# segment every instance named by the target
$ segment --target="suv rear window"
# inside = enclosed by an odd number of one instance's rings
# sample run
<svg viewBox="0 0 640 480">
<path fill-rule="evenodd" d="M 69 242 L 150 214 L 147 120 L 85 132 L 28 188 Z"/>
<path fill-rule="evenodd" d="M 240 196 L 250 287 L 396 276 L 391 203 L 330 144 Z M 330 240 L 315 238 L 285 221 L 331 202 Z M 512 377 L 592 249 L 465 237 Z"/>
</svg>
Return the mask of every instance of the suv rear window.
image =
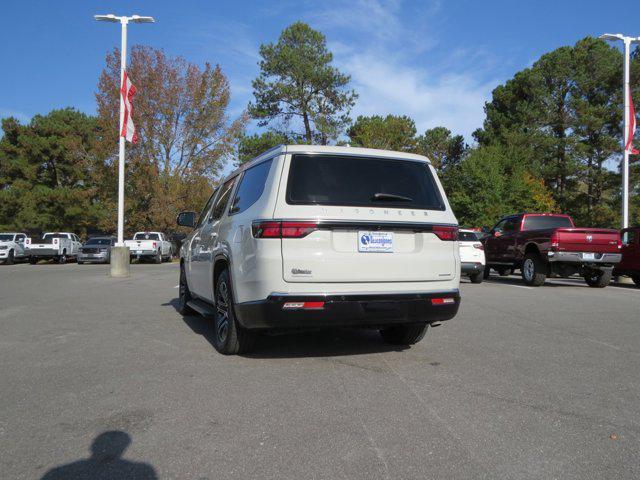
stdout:
<svg viewBox="0 0 640 480">
<path fill-rule="evenodd" d="M 469 232 L 459 231 L 458 236 L 459 241 L 478 241 L 478 236 L 473 232 Z"/>
<path fill-rule="evenodd" d="M 445 209 L 440 193 L 427 163 L 416 161 L 398 160 L 367 157 L 331 155 L 294 155 L 291 161 L 287 190 L 287 204 L 307 204 L 376 207 L 394 207 L 439 210 Z"/>
<path fill-rule="evenodd" d="M 573 228 L 570 218 L 562 216 L 533 216 L 528 215 L 524 219 L 522 230 L 536 230 L 556 228 Z"/>
</svg>

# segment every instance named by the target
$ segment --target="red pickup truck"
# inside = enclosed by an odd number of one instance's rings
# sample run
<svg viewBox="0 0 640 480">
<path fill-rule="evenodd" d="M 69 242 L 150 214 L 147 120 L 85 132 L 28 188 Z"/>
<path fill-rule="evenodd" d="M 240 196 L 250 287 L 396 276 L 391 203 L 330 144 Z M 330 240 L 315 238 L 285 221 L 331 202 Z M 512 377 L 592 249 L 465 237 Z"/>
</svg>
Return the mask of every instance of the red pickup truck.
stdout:
<svg viewBox="0 0 640 480">
<path fill-rule="evenodd" d="M 614 275 L 618 276 L 621 275 L 630 276 L 638 287 L 640 287 L 640 226 L 629 228 L 621 230 L 622 244 L 622 260 L 614 269 Z"/>
<path fill-rule="evenodd" d="M 483 239 L 486 257 L 485 278 L 487 278 L 491 267 L 503 275 L 520 268 L 525 283 L 532 286 L 543 285 L 547 276 L 554 275 L 564 277 L 580 274 L 589 286 L 602 288 L 610 283 L 613 268 L 621 259 L 621 241 L 619 232 L 615 230 L 594 228 L 576 228 L 569 215 L 540 213 L 522 213 L 504 217 L 488 232 L 488 236 Z"/>
</svg>

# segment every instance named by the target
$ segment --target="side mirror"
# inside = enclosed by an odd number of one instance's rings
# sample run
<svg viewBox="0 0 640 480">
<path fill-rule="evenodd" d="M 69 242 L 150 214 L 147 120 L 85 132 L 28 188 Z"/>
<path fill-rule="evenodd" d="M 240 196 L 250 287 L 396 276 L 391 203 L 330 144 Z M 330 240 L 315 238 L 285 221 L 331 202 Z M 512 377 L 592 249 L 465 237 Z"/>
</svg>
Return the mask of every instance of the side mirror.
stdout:
<svg viewBox="0 0 640 480">
<path fill-rule="evenodd" d="M 196 225 L 196 212 L 190 211 L 180 212 L 177 217 L 176 221 L 179 226 L 194 228 Z"/>
<path fill-rule="evenodd" d="M 502 232 L 500 230 L 496 230 L 492 232 L 494 237 L 498 237 L 502 236 Z"/>
</svg>

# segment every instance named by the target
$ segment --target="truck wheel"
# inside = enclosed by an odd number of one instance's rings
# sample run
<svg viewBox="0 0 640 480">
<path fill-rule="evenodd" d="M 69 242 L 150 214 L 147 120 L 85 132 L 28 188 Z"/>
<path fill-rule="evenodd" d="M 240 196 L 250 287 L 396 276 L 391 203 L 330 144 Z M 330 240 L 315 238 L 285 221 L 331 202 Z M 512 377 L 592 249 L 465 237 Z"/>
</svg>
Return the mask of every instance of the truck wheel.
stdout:
<svg viewBox="0 0 640 480">
<path fill-rule="evenodd" d="M 65 252 L 62 253 L 62 254 L 58 256 L 57 261 L 60 264 L 65 264 L 67 261 L 67 257 Z"/>
<path fill-rule="evenodd" d="M 5 262 L 6 265 L 13 265 L 14 263 L 14 251 L 12 250 L 10 250 L 6 259 Z"/>
<path fill-rule="evenodd" d="M 158 250 L 154 258 L 154 262 L 155 264 L 159 264 L 162 263 L 162 256 L 160 250 Z"/>
<path fill-rule="evenodd" d="M 32 265 L 34 265 L 38 263 L 38 258 L 34 256 L 30 256 L 29 259 L 29 263 Z"/>
<path fill-rule="evenodd" d="M 469 277 L 471 282 L 475 284 L 477 284 L 482 283 L 484 274 L 484 271 L 480 272 L 478 272 L 470 275 Z"/>
<path fill-rule="evenodd" d="M 217 278 L 215 286 L 215 303 L 216 313 L 214 321 L 214 346 L 219 353 L 227 355 L 245 353 L 251 350 L 255 343 L 255 333 L 245 329 L 240 326 L 235 318 L 232 293 L 231 288 L 230 277 L 227 268 L 221 272 Z"/>
<path fill-rule="evenodd" d="M 179 287 L 178 312 L 182 315 L 187 316 L 195 314 L 194 310 L 188 306 L 188 302 L 192 299 L 188 286 L 186 275 L 184 268 L 184 264 L 181 264 L 180 268 Z"/>
<path fill-rule="evenodd" d="M 608 269 L 604 271 L 593 271 L 590 273 L 583 276 L 588 286 L 594 288 L 603 288 L 609 285 L 612 277 L 612 270 Z"/>
<path fill-rule="evenodd" d="M 543 271 L 543 266 L 539 256 L 535 253 L 531 252 L 527 254 L 526 253 L 522 267 L 522 277 L 526 284 L 530 286 L 540 286 L 544 284 L 546 279 L 546 275 Z"/>
<path fill-rule="evenodd" d="M 425 324 L 418 324 L 398 325 L 380 329 L 380 334 L 386 343 L 397 345 L 412 345 L 417 343 L 424 338 L 429 326 L 426 322 Z"/>
<path fill-rule="evenodd" d="M 636 285 L 636 286 L 640 287 L 640 275 L 634 275 L 633 274 L 632 279 Z"/>
</svg>

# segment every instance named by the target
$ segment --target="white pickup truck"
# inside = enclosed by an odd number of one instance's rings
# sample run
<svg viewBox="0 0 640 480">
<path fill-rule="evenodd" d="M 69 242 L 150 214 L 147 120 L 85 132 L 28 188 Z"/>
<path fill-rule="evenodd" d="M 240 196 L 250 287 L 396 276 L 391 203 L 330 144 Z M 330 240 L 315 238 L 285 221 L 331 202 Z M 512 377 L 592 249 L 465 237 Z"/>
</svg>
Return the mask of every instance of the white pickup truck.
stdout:
<svg viewBox="0 0 640 480">
<path fill-rule="evenodd" d="M 30 258 L 30 263 L 35 264 L 42 259 L 48 260 L 53 259 L 62 264 L 66 263 L 69 257 L 76 257 L 81 247 L 81 242 L 77 235 L 67 232 L 48 232 L 43 234 L 41 238 L 26 238 L 27 252 Z"/>
<path fill-rule="evenodd" d="M 27 235 L 24 233 L 19 233 L 0 233 L 0 261 L 7 265 L 12 265 L 14 261 L 28 258 L 28 254 L 26 253 L 25 246 Z"/>
<path fill-rule="evenodd" d="M 131 259 L 152 259 L 156 263 L 160 263 L 163 261 L 170 261 L 173 254 L 173 247 L 170 241 L 168 241 L 163 233 L 159 232 L 136 232 L 131 240 L 124 241 L 125 246 L 129 248 Z"/>
</svg>

